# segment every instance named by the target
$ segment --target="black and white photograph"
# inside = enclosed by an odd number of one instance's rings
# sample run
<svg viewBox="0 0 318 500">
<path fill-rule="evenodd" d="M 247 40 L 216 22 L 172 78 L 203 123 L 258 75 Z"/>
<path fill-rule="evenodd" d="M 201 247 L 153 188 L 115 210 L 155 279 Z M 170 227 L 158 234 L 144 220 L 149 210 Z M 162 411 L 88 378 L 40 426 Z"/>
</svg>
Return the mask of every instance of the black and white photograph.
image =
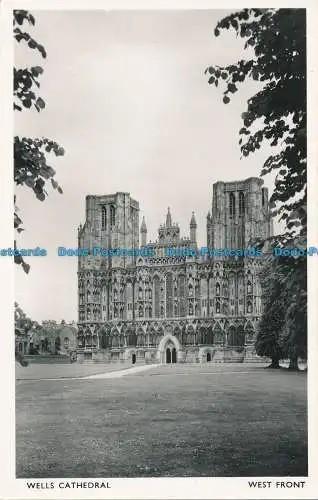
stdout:
<svg viewBox="0 0 318 500">
<path fill-rule="evenodd" d="M 61 3 L 4 2 L 6 33 L 12 32 L 9 52 L 11 101 L 2 99 L 12 114 L 13 131 L 7 130 L 11 186 L 5 188 L 11 212 L 9 236 L 1 238 L 0 263 L 12 273 L 13 293 L 7 297 L 9 324 L 5 328 L 11 359 L 9 366 L 11 409 L 10 439 L 12 471 L 5 498 L 196 498 L 315 498 L 318 483 L 313 476 L 313 459 L 317 452 L 317 432 L 314 427 L 318 394 L 307 392 L 307 376 L 312 392 L 316 374 L 316 319 L 317 287 L 314 281 L 318 257 L 316 185 L 317 158 L 308 140 L 314 137 L 308 116 L 317 120 L 312 99 L 316 67 L 312 65 L 309 16 L 316 11 L 307 2 L 302 6 L 227 6 L 227 2 L 169 6 L 110 3 Z"/>
</svg>

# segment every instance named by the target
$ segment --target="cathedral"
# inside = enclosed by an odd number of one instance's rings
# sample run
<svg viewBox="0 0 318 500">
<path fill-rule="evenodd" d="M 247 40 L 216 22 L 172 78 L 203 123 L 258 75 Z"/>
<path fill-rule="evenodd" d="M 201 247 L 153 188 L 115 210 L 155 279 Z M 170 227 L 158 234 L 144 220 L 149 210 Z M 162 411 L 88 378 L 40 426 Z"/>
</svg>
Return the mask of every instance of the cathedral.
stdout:
<svg viewBox="0 0 318 500">
<path fill-rule="evenodd" d="M 194 211 L 189 221 L 189 236 L 181 236 L 179 225 L 173 221 L 169 207 L 165 222 L 158 228 L 158 239 L 154 242 L 148 241 L 145 217 L 139 222 L 139 203 L 124 191 L 113 194 L 86 197 L 86 221 L 78 229 L 78 248 L 87 250 L 78 256 L 78 302 L 79 306 L 77 352 L 78 361 L 142 363 L 178 363 L 237 362 L 255 360 L 254 344 L 257 326 L 262 310 L 261 289 L 259 274 L 262 264 L 262 257 L 242 255 L 225 256 L 199 252 L 197 241 L 197 224 Z M 268 238 L 272 233 L 272 223 L 268 203 L 268 190 L 261 179 L 252 177 L 245 180 L 229 182 L 216 182 L 213 186 L 212 204 L 206 219 L 206 249 L 248 249 L 256 238 Z M 95 248 L 109 250 L 106 252 L 95 252 Z"/>
</svg>

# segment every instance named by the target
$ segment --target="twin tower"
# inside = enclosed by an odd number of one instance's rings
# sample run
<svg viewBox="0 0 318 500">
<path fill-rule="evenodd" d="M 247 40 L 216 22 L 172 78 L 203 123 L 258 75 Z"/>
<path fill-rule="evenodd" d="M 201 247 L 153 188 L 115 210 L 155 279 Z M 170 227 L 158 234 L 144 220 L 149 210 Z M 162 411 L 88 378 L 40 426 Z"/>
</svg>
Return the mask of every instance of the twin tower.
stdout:
<svg viewBox="0 0 318 500">
<path fill-rule="evenodd" d="M 129 193 L 119 192 L 112 195 L 86 197 L 86 219 L 84 226 L 80 226 L 78 232 L 78 247 L 90 250 L 94 247 L 100 247 L 110 249 L 137 249 L 141 247 L 196 247 L 197 243 L 196 232 L 197 224 L 193 213 L 190 222 L 190 237 L 181 238 L 178 224 L 173 223 L 169 208 L 165 223 L 159 227 L 157 240 L 154 244 L 147 241 L 147 229 L 144 217 L 140 227 L 139 214 L 139 203 L 131 197 Z M 212 210 L 208 213 L 206 222 L 207 232 L 207 242 L 201 242 L 202 246 L 218 249 L 226 248 L 237 249 L 247 248 L 255 238 L 268 238 L 273 233 L 268 201 L 268 189 L 263 186 L 263 180 L 253 177 L 242 181 L 224 182 L 216 182 L 213 186 Z M 96 269 L 101 265 L 108 267 L 109 258 L 97 257 L 79 257 L 79 266 L 87 267 Z M 125 267 L 135 262 L 136 256 L 124 256 L 120 257 L 111 257 L 110 267 Z"/>
</svg>

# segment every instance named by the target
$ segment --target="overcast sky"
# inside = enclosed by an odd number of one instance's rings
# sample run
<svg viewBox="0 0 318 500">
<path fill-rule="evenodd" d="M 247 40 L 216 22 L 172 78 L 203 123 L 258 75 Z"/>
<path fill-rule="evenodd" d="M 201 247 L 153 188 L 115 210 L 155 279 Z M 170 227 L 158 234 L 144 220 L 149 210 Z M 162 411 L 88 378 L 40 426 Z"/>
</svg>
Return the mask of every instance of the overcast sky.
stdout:
<svg viewBox="0 0 318 500">
<path fill-rule="evenodd" d="M 16 265 L 16 299 L 28 315 L 39 321 L 44 319 L 77 320 L 77 258 L 57 257 L 57 246 L 77 247 L 77 226 L 84 221 L 86 194 L 105 194 L 127 190 L 140 204 L 140 217 L 145 216 L 149 238 L 155 240 L 159 223 L 164 222 L 167 206 L 171 207 L 173 221 L 179 222 L 182 235 L 188 235 L 191 212 L 196 212 L 199 245 L 206 245 L 206 215 L 211 206 L 213 182 L 236 180 L 258 175 L 269 152 L 267 148 L 243 160 L 238 145 L 238 132 L 242 125 L 241 114 L 246 108 L 246 100 L 258 90 L 254 81 L 244 85 L 227 106 L 223 104 L 221 90 L 208 85 L 204 70 L 209 65 L 232 63 L 246 56 L 241 40 L 230 31 L 217 38 L 212 35 L 215 25 L 227 12 L 218 10 L 202 11 L 112 11 L 34 12 L 36 24 L 31 33 L 47 50 L 47 59 L 43 61 L 38 52 L 18 46 L 15 56 L 15 66 L 43 65 L 44 71 L 41 80 L 40 94 L 46 102 L 46 108 L 40 113 L 28 110 L 15 114 L 15 134 L 36 137 L 46 136 L 59 142 L 66 150 L 65 157 L 49 160 L 57 172 L 56 178 L 65 192 L 61 195 L 51 189 L 45 202 L 38 201 L 31 190 L 24 187 L 17 190 L 18 202 L 26 231 L 19 237 L 19 248 L 47 248 L 48 257 L 30 257 L 31 270 L 28 276 Z M 264 182 L 271 188 L 270 178 Z"/>
</svg>

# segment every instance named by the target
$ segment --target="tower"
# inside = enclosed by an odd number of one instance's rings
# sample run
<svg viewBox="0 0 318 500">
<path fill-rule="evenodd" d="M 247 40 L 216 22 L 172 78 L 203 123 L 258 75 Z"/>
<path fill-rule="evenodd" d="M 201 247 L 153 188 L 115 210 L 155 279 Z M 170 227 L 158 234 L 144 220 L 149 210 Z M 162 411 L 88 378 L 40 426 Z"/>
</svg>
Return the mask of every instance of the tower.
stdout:
<svg viewBox="0 0 318 500">
<path fill-rule="evenodd" d="M 130 197 L 129 193 L 119 192 L 111 195 L 97 196 L 86 196 L 86 220 L 78 235 L 78 242 L 79 248 L 86 248 L 91 252 L 94 247 L 100 247 L 106 249 L 134 249 L 139 247 L 139 203 Z M 79 267 L 90 267 L 90 261 L 93 266 L 97 270 L 103 263 L 103 267 L 123 267 L 127 264 L 134 262 L 134 256 L 121 256 L 108 258 L 97 254 L 92 260 L 86 257 L 79 257 Z"/>
<path fill-rule="evenodd" d="M 166 246 L 177 246 L 180 242 L 180 229 L 177 223 L 172 222 L 172 218 L 169 206 L 166 216 L 166 220 L 165 224 L 161 224 L 158 231 L 158 240 L 161 245 Z"/>
<path fill-rule="evenodd" d="M 243 181 L 225 182 L 218 182 L 213 185 L 212 218 L 207 222 L 207 239 L 213 247 L 218 248 L 244 249 L 249 245 L 257 238 L 268 238 L 272 233 L 272 225 L 270 213 L 268 205 L 268 189 L 263 187 L 263 180 L 258 178 L 249 178 Z"/>
</svg>

